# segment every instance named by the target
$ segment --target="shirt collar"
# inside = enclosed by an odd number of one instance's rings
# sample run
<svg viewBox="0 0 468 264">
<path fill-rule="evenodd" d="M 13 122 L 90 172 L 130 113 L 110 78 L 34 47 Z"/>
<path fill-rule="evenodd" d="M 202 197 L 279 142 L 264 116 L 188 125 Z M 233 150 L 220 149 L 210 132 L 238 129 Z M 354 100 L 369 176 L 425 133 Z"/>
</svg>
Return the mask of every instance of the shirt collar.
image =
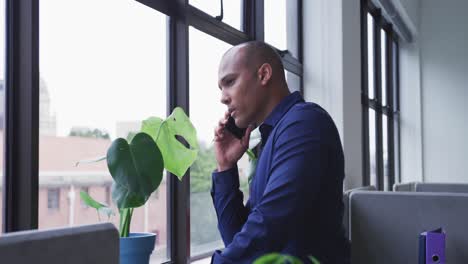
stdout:
<svg viewBox="0 0 468 264">
<path fill-rule="evenodd" d="M 303 102 L 304 101 L 300 93 L 296 91 L 283 98 L 281 102 L 277 105 L 260 126 L 259 129 L 262 137 L 263 145 L 272 129 L 284 115 L 292 106 L 299 102 Z"/>
</svg>

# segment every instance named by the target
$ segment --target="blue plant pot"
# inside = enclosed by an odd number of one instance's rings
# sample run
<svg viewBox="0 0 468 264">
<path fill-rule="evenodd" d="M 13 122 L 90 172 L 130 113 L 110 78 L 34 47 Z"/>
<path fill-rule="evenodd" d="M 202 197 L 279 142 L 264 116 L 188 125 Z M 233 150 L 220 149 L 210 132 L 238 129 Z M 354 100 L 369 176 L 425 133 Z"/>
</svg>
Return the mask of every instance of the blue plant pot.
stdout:
<svg viewBox="0 0 468 264">
<path fill-rule="evenodd" d="M 128 237 L 120 237 L 120 264 L 148 264 L 149 262 L 150 256 L 155 246 L 156 234 L 152 233 L 130 233 Z"/>
</svg>

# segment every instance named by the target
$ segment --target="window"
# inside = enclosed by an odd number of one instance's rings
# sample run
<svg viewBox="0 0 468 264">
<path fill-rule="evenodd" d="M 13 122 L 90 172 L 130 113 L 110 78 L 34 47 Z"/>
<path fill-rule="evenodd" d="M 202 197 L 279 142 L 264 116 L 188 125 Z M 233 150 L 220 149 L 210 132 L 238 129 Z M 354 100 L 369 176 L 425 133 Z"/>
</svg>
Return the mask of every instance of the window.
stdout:
<svg viewBox="0 0 468 264">
<path fill-rule="evenodd" d="M 299 8 L 297 8 L 299 1 L 295 0 L 265 0 L 264 3 L 265 11 L 264 15 L 265 19 L 265 42 L 270 44 L 281 50 L 288 50 L 293 57 L 299 58 L 298 33 L 299 27 L 298 19 L 301 17 L 298 12 Z"/>
<path fill-rule="evenodd" d="M 47 189 L 47 208 L 50 210 L 59 210 L 60 208 L 60 189 L 58 188 L 54 188 L 50 189 Z"/>
<path fill-rule="evenodd" d="M 16 230 L 15 222 L 22 224 L 18 228 L 44 228 L 70 226 L 108 221 L 118 224 L 118 217 L 108 219 L 98 216 L 95 210 L 80 207 L 79 194 L 82 186 L 86 186 L 90 196 L 112 206 L 110 185 L 112 181 L 104 162 L 75 165 L 77 161 L 103 156 L 112 140 L 118 137 L 131 138 L 140 127 L 138 122 L 150 116 L 166 116 L 176 105 L 185 108 L 199 132 L 202 145 L 200 157 L 187 177 L 180 181 L 170 174 L 164 177 L 158 191 L 144 207 L 135 210 L 131 228 L 134 232 L 157 230 L 158 235 L 156 248 L 150 263 L 183 263 L 208 257 L 221 246 L 213 209 L 208 193 L 211 183 L 205 171 L 212 168 L 213 158 L 210 145 L 213 127 L 224 111 L 224 106 L 219 102 L 216 76 L 220 56 L 228 47 L 254 39 L 267 41 L 280 51 L 291 90 L 302 90 L 301 33 L 300 0 L 284 1 L 280 10 L 270 2 L 264 5 L 259 1 L 231 0 L 144 1 L 126 0 L 89 0 L 68 2 L 44 0 L 30 6 L 14 4 L 7 11 L 19 14 L 21 23 L 9 23 L 10 45 L 7 50 L 31 55 L 26 64 L 13 54 L 8 62 L 22 67 L 11 81 L 19 84 L 15 89 L 27 95 L 13 102 L 24 111 L 13 111 L 9 123 L 19 124 L 12 133 L 16 136 L 12 142 L 7 142 L 11 149 L 22 148 L 19 156 L 6 154 L 15 167 L 7 172 L 7 190 L 16 190 L 6 204 L 6 211 L 19 218 L 5 225 L 7 231 Z M 276 33 L 273 18 L 270 8 L 282 13 L 282 31 Z M 12 171 L 20 166 L 31 168 L 13 177 Z M 20 203 L 12 202 L 16 196 L 30 194 L 32 199 L 19 199 Z M 17 32 L 31 32 L 27 39 L 16 37 Z M 198 228 L 210 228 L 210 233 L 202 234 Z M 49 206 L 55 207 L 56 214 L 49 214 Z M 223 18 L 216 18 L 219 14 L 223 3 Z M 241 173 L 245 173 L 247 165 L 240 165 Z M 31 142 L 28 147 L 18 142 Z M 289 13 L 297 15 L 290 19 Z"/>
<path fill-rule="evenodd" d="M 369 14 L 367 14 L 367 44 L 368 44 L 367 48 L 368 78 L 368 98 L 370 99 L 374 99 L 375 97 L 374 93 L 375 87 L 374 79 L 375 75 L 374 54 L 375 50 L 374 45 L 374 26 L 375 22 L 373 17 Z"/>
<path fill-rule="evenodd" d="M 135 1 L 125 0 L 91 0 L 68 2 L 45 0 L 40 2 L 40 100 L 39 133 L 39 186 L 54 184 L 69 201 L 56 209 L 60 210 L 60 214 L 51 215 L 46 213 L 43 207 L 39 206 L 39 228 L 45 228 L 61 226 L 71 226 L 109 221 L 119 226 L 119 216 L 116 208 L 111 199 L 111 188 L 112 180 L 105 161 L 75 165 L 79 161 L 104 156 L 112 141 L 117 137 L 130 138 L 134 133 L 139 131 L 141 121 L 151 116 L 166 117 L 166 16 Z M 159 230 L 158 244 L 152 258 L 153 263 L 159 263 L 167 259 L 167 197 L 162 195 L 157 199 L 150 199 L 145 206 L 135 209 L 132 219 L 131 232 L 148 232 L 152 230 Z M 100 202 L 110 205 L 116 214 L 109 219 L 104 215 L 98 215 L 96 210 L 87 207 L 80 197 L 80 191 L 84 191 Z M 160 192 L 165 193 L 166 184 L 164 179 L 160 187 Z M 49 191 L 48 205 L 54 204 Z M 38 200 L 43 199 L 41 187 Z"/>
<path fill-rule="evenodd" d="M 364 109 L 363 113 L 365 142 L 364 155 L 366 178 L 367 183 L 375 186 L 380 190 L 390 190 L 395 182 L 399 180 L 399 118 L 398 95 L 398 71 L 397 48 L 398 38 L 392 27 L 381 14 L 380 10 L 373 6 L 370 0 L 363 7 L 362 15 L 363 31 L 362 39 L 363 51 L 363 75 L 365 80 L 362 92 Z"/>
<path fill-rule="evenodd" d="M 191 257 L 193 261 L 210 257 L 213 251 L 224 247 L 217 226 L 217 219 L 210 194 L 211 182 L 211 173 L 216 167 L 213 150 L 213 129 L 226 110 L 226 106 L 220 103 L 220 92 L 217 86 L 218 76 L 218 67 L 222 56 L 233 44 L 229 43 L 229 39 L 206 33 L 211 30 L 198 31 L 198 28 L 189 27 L 189 94 L 190 116 L 196 128 L 200 144 L 199 157 L 192 167 L 190 173 L 190 209 L 191 213 L 190 224 L 190 237 Z M 299 1 L 282 1 L 283 8 L 272 5 L 266 1 L 264 10 L 265 18 L 265 39 L 276 48 L 283 51 L 287 49 L 290 52 L 281 52 L 282 55 L 290 53 L 285 66 L 285 74 L 287 82 L 291 91 L 301 91 L 302 75 L 300 63 L 295 57 L 299 57 L 298 34 L 287 34 L 286 24 L 292 22 L 286 19 L 285 7 L 289 6 L 289 12 L 297 11 L 297 4 L 290 6 Z M 249 162 L 246 154 L 238 163 L 241 189 L 244 194 L 244 203 L 248 198 L 248 179 Z M 277 21 L 276 13 L 281 13 L 285 21 Z M 278 23 L 283 26 L 284 30 L 277 30 Z M 209 54 L 205 53 L 206 49 L 210 51 Z M 296 22 L 295 27 L 299 28 Z"/>
<path fill-rule="evenodd" d="M 4 144 L 5 118 L 5 111 L 4 113 L 5 105 L 5 90 L 6 92 L 5 83 L 5 49 L 2 44 L 5 43 L 5 0 L 0 0 L 0 61 L 0 158 L 1 156 L 0 163 L 0 206 L 4 205 L 3 204 L 3 188 L 4 190 L 3 181 L 3 177 L 4 147 L 3 142 Z M 0 209 L 0 227 L 4 226 L 3 225 L 3 210 Z M 2 233 L 0 230 L 0 235 Z"/>
<path fill-rule="evenodd" d="M 218 67 L 223 53 L 232 46 L 219 40 L 190 27 L 189 35 L 190 39 L 189 51 L 191 55 L 189 59 L 190 81 L 190 114 L 192 122 L 197 129 L 197 135 L 200 142 L 200 149 L 198 158 L 190 170 L 191 182 L 190 186 L 191 228 L 191 255 L 195 256 L 211 252 L 215 249 L 224 247 L 218 230 L 216 213 L 213 206 L 206 206 L 212 204 L 212 199 L 210 194 L 211 184 L 211 174 L 216 167 L 216 162 L 214 158 L 213 139 L 213 129 L 228 108 L 219 101 L 221 95 L 218 85 Z M 238 164 L 241 184 L 244 193 L 248 198 L 247 181 L 248 158 L 245 154 Z M 210 50 L 211 55 L 207 57 L 202 50 Z"/>
<path fill-rule="evenodd" d="M 377 186 L 377 178 L 376 157 L 377 159 L 376 150 L 376 114 L 374 109 L 370 108 L 369 110 L 368 108 L 369 114 L 369 141 L 370 163 L 369 161 L 370 169 L 370 184 L 374 186 Z"/>
<path fill-rule="evenodd" d="M 394 99 L 393 104 L 393 124 L 389 120 L 389 124 L 390 128 L 393 125 L 393 129 L 389 128 L 394 131 L 393 138 L 394 146 L 393 153 L 389 153 L 389 155 L 394 161 L 394 167 L 393 171 L 395 176 L 395 182 L 401 182 L 400 169 L 400 115 L 399 92 L 399 55 L 398 42 L 392 41 L 391 47 L 393 49 L 391 61 L 392 59 L 392 84 L 393 94 L 391 95 Z"/>
</svg>

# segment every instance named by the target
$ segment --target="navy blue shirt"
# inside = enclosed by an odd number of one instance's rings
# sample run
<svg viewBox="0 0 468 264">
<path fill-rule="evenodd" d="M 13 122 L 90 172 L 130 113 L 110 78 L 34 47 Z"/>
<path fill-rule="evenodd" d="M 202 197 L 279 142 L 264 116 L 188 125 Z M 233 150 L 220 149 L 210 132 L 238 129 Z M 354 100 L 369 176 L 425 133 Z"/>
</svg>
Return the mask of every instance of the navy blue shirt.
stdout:
<svg viewBox="0 0 468 264">
<path fill-rule="evenodd" d="M 268 253 L 277 252 L 292 255 L 306 260 L 307 256 L 313 256 L 323 263 L 347 263 L 349 259 L 349 246 L 342 227 L 343 207 L 342 199 L 344 172 L 344 157 L 338 132 L 331 118 L 326 111 L 316 104 L 304 102 L 298 91 L 289 95 L 278 104 L 260 127 L 263 149 L 259 158 L 255 175 L 251 183 L 249 201 L 243 205 L 243 195 L 239 188 L 239 179 L 237 167 L 224 171 L 213 173 L 211 193 L 218 220 L 218 227 L 226 248 L 213 254 L 212 263 L 251 263 L 257 258 Z"/>
</svg>

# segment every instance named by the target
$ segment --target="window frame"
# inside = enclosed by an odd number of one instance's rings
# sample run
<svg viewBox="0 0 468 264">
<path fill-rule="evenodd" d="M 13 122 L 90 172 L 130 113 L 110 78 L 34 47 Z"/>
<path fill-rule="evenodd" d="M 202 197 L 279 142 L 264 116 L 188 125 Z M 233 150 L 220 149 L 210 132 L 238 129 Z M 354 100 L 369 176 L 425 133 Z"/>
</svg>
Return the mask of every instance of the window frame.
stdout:
<svg viewBox="0 0 468 264">
<path fill-rule="evenodd" d="M 39 177 L 39 5 L 39 1 L 31 0 L 6 0 L 6 28 L 5 125 L 5 144 L 3 208 L 3 233 L 38 228 Z M 168 16 L 167 17 L 167 114 L 171 113 L 176 106 L 182 107 L 189 116 L 189 42 L 188 27 L 191 26 L 213 37 L 233 45 L 252 40 L 264 40 L 264 0 L 242 0 L 242 32 L 190 5 L 187 0 L 135 0 Z M 172 174 L 167 174 L 168 188 L 167 194 L 168 253 L 171 260 L 165 263 L 187 263 L 208 256 L 212 253 L 196 256 L 190 256 L 190 177 L 188 172 L 181 182 Z M 292 28 L 298 32 L 297 39 L 288 39 L 287 44 L 298 50 L 296 59 L 289 50 L 279 51 L 286 70 L 300 77 L 301 93 L 303 89 L 302 0 L 288 1 L 287 15 L 288 19 L 287 24 L 288 30 Z"/>
<path fill-rule="evenodd" d="M 363 170 L 364 174 L 363 181 L 363 186 L 370 185 L 371 181 L 370 160 L 369 110 L 374 109 L 376 114 L 375 125 L 376 136 L 375 140 L 376 144 L 376 177 L 375 181 L 377 186 L 374 186 L 379 190 L 384 190 L 386 185 L 390 191 L 395 182 L 400 182 L 400 168 L 399 113 L 399 69 L 398 50 L 399 38 L 392 26 L 381 14 L 381 10 L 374 5 L 371 0 L 361 0 L 361 51 L 362 55 L 361 74 L 362 79 L 361 102 L 363 106 L 362 116 L 363 120 Z M 368 14 L 374 18 L 373 32 L 374 76 L 369 76 L 368 67 L 368 28 L 367 21 Z M 382 105 L 382 65 L 381 60 L 382 56 L 381 29 L 386 33 L 385 54 L 385 66 L 386 105 Z M 388 178 L 386 183 L 385 181 L 383 143 L 383 116 L 387 117 L 387 144 Z M 369 77 L 373 78 L 374 82 L 374 99 L 370 99 L 368 94 L 369 84 Z"/>
<path fill-rule="evenodd" d="M 39 8 L 39 2 L 32 0 L 6 0 L 6 49 L 5 60 L 6 64 L 5 87 L 5 111 L 4 164 L 3 221 L 2 232 L 9 232 L 32 229 L 37 229 L 38 225 L 39 165 L 38 157 L 39 147 Z"/>
</svg>

